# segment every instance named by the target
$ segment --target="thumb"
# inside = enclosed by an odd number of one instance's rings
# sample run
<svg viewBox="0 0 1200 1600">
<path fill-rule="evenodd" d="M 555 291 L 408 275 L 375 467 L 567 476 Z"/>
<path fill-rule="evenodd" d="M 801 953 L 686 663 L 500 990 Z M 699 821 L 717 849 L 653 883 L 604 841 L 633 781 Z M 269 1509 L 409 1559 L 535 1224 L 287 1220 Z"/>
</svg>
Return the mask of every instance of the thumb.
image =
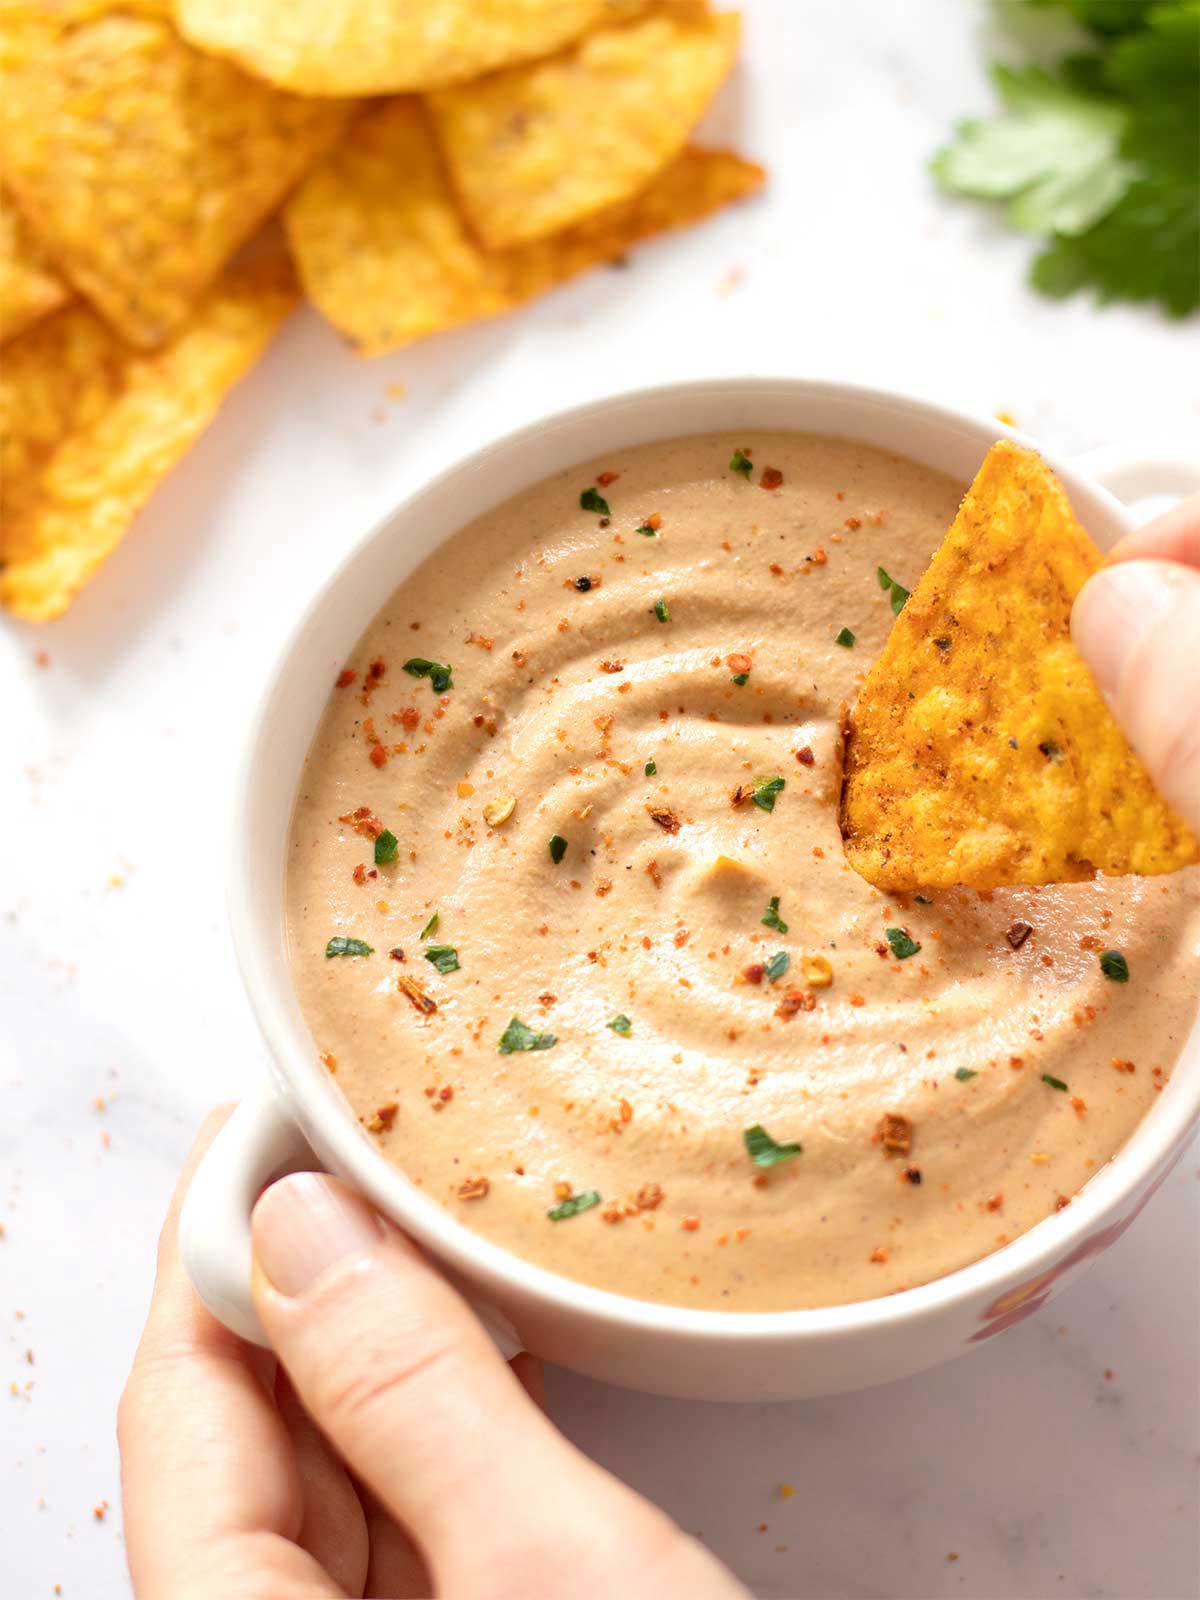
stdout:
<svg viewBox="0 0 1200 1600">
<path fill-rule="evenodd" d="M 1076 599 L 1071 621 L 1072 637 L 1132 745 L 1145 764 L 1162 795 L 1193 828 L 1200 828 L 1200 572 L 1168 560 L 1127 560 L 1105 568 L 1087 582 Z"/>
<path fill-rule="evenodd" d="M 254 1210 L 255 1300 L 264 1326 L 305 1407 L 349 1465 L 419 1545 L 434 1575 L 436 1591 L 465 1597 L 635 1595 L 645 1592 L 727 1597 L 741 1592 L 713 1561 L 658 1512 L 575 1451 L 533 1403 L 459 1295 L 430 1267 L 410 1242 L 343 1185 L 323 1175 L 304 1173 L 284 1178 L 267 1189 Z M 670 1578 L 648 1590 L 639 1587 L 651 1570 Z"/>
</svg>

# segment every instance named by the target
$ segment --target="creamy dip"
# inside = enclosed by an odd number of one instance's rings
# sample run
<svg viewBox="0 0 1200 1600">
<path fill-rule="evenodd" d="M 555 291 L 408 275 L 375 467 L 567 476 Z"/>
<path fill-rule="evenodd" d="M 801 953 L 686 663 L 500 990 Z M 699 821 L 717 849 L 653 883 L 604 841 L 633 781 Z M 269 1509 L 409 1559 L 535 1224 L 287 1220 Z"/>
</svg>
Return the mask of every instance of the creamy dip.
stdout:
<svg viewBox="0 0 1200 1600">
<path fill-rule="evenodd" d="M 1200 871 L 1025 890 L 882 895 L 846 866 L 839 835 L 840 720 L 894 615 L 877 570 L 911 588 L 952 520 L 963 486 L 907 460 L 843 440 L 768 432 L 686 438 L 618 451 L 556 475 L 457 533 L 389 598 L 339 678 L 305 767 L 289 841 L 288 930 L 295 983 L 319 1053 L 384 1153 L 477 1233 L 547 1268 L 617 1292 L 686 1306 L 757 1310 L 842 1304 L 920 1284 L 989 1253 L 1056 1211 L 1123 1145 L 1164 1084 L 1196 1010 Z M 404 671 L 411 659 L 452 666 L 452 683 Z M 330 940 L 361 940 L 371 954 L 326 955 Z"/>
</svg>

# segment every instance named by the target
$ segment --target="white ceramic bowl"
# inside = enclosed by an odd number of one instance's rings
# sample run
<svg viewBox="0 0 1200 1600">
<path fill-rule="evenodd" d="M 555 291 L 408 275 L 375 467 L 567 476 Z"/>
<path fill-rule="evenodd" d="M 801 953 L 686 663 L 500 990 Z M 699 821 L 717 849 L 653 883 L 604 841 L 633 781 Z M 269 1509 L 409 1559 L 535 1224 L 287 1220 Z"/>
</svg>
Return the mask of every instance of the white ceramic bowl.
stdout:
<svg viewBox="0 0 1200 1600">
<path fill-rule="evenodd" d="M 899 1378 L 959 1354 L 1034 1311 L 1124 1231 L 1167 1175 L 1200 1115 L 1200 1022 L 1163 1094 L 1125 1147 L 1066 1208 L 994 1254 L 932 1283 L 885 1298 L 829 1309 L 754 1314 L 685 1309 L 634 1300 L 560 1277 L 480 1238 L 412 1184 L 378 1152 L 321 1064 L 292 987 L 285 945 L 283 904 L 286 828 L 301 770 L 333 679 L 382 601 L 444 539 L 494 505 L 574 462 L 627 446 L 688 433 L 782 429 L 841 435 L 911 457 L 967 483 L 997 436 L 1023 437 L 997 422 L 885 392 L 804 380 L 747 378 L 694 382 L 633 392 L 579 406 L 491 443 L 438 477 L 363 538 L 326 583 L 291 636 L 254 720 L 236 802 L 229 891 L 231 919 L 242 974 L 274 1064 L 271 1086 L 251 1092 L 201 1163 L 183 1211 L 182 1244 L 186 1266 L 203 1300 L 221 1320 L 248 1339 L 265 1342 L 250 1301 L 249 1212 L 264 1184 L 284 1171 L 320 1165 L 353 1183 L 422 1245 L 472 1298 L 493 1332 L 556 1362 L 609 1382 L 669 1395 L 734 1400 L 795 1398 L 843 1391 Z M 1132 527 L 1129 512 L 1093 472 L 1047 453 L 1082 520 L 1103 548 Z M 1200 488 L 1196 462 L 1130 460 L 1108 455 L 1103 477 L 1130 495 Z"/>
</svg>

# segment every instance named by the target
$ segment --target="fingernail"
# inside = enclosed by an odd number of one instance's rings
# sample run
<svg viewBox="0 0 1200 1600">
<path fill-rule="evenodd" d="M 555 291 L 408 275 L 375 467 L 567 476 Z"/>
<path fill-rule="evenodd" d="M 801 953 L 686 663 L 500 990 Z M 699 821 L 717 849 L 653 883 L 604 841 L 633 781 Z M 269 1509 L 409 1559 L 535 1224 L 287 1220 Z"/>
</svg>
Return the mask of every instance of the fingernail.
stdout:
<svg viewBox="0 0 1200 1600">
<path fill-rule="evenodd" d="M 381 1221 L 365 1202 L 325 1175 L 301 1172 L 281 1179 L 266 1190 L 255 1206 L 252 1221 L 253 1247 L 257 1264 L 277 1291 L 290 1298 L 303 1293 L 324 1273 L 340 1261 L 371 1254 L 384 1238 Z"/>
<path fill-rule="evenodd" d="M 1124 672 L 1142 640 L 1157 628 L 1176 603 L 1178 592 L 1169 563 L 1129 560 L 1104 569 L 1087 582 L 1077 598 L 1071 617 L 1071 635 L 1103 694 L 1112 701 L 1118 696 Z"/>
</svg>

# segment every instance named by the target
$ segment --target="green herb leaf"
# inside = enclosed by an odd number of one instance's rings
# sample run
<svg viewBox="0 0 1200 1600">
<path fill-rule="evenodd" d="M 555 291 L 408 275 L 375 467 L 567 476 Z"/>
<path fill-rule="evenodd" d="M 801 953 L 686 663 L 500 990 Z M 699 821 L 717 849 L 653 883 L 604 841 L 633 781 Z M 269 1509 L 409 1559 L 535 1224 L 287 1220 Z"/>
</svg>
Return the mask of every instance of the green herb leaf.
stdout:
<svg viewBox="0 0 1200 1600">
<path fill-rule="evenodd" d="M 657 537 L 657 530 L 648 523 L 643 523 L 635 528 L 636 533 L 648 537 Z"/>
<path fill-rule="evenodd" d="M 1067 1092 L 1069 1087 L 1067 1083 L 1060 1079 L 1049 1074 L 1041 1074 L 1041 1081 L 1053 1089 L 1060 1091 Z"/>
<path fill-rule="evenodd" d="M 537 1033 L 514 1015 L 507 1026 L 498 1044 L 499 1054 L 506 1055 L 518 1052 L 543 1050 L 551 1048 L 556 1042 L 556 1036 L 549 1033 Z"/>
<path fill-rule="evenodd" d="M 547 1213 L 548 1218 L 555 1222 L 568 1219 L 601 1203 L 601 1195 L 595 1190 L 587 1190 L 571 1196 L 550 1209 Z"/>
<path fill-rule="evenodd" d="M 748 681 L 749 674 L 746 671 L 732 676 L 732 682 L 739 687 L 744 686 Z"/>
<path fill-rule="evenodd" d="M 843 626 L 836 635 L 834 641 L 836 644 L 845 648 L 850 648 L 854 646 L 856 639 L 856 634 L 847 627 Z"/>
<path fill-rule="evenodd" d="M 567 840 L 558 834 L 551 836 L 548 846 L 550 857 L 556 865 L 561 862 L 567 848 Z"/>
<path fill-rule="evenodd" d="M 404 663 L 403 670 L 410 675 L 418 678 L 429 677 L 434 692 L 440 694 L 453 687 L 451 675 L 452 669 L 450 665 L 443 665 L 425 658 L 411 658 Z"/>
<path fill-rule="evenodd" d="M 431 945 L 423 952 L 424 958 L 432 963 L 439 973 L 445 974 L 458 970 L 460 966 L 457 949 L 449 945 Z"/>
<path fill-rule="evenodd" d="M 904 960 L 918 953 L 922 947 L 920 943 L 913 940 L 904 930 L 897 928 L 887 928 L 884 933 L 892 952 L 897 960 Z"/>
<path fill-rule="evenodd" d="M 396 860 L 398 848 L 398 839 L 390 830 L 384 829 L 376 838 L 374 844 L 374 860 L 376 865 L 384 865 Z"/>
<path fill-rule="evenodd" d="M 632 1033 L 632 1025 L 630 1020 L 625 1014 L 618 1014 L 605 1025 L 609 1028 L 620 1035 L 627 1036 Z"/>
<path fill-rule="evenodd" d="M 978 1074 L 975 1070 L 964 1067 L 960 1067 L 956 1069 L 954 1076 L 957 1081 L 964 1082 L 969 1080 Z"/>
<path fill-rule="evenodd" d="M 761 919 L 761 923 L 783 934 L 788 933 L 788 924 L 780 919 L 779 912 L 780 896 L 772 896 L 769 901 L 766 911 Z"/>
<path fill-rule="evenodd" d="M 761 1125 L 754 1125 L 744 1130 L 743 1137 L 746 1150 L 753 1163 L 760 1167 L 771 1167 L 790 1160 L 802 1153 L 802 1146 L 798 1143 L 777 1143 Z"/>
<path fill-rule="evenodd" d="M 652 759 L 646 762 L 644 769 L 644 774 L 649 777 L 657 775 L 657 768 L 656 761 Z"/>
<path fill-rule="evenodd" d="M 780 776 L 774 776 L 768 779 L 761 779 L 757 781 L 752 798 L 754 804 L 764 811 L 770 812 L 774 810 L 776 798 L 785 786 L 785 780 Z"/>
<path fill-rule="evenodd" d="M 597 513 L 603 516 L 611 516 L 609 504 L 604 497 L 600 495 L 594 487 L 590 486 L 580 493 L 580 506 L 583 510 Z"/>
<path fill-rule="evenodd" d="M 752 469 L 752 461 L 740 448 L 736 448 L 729 464 L 729 471 L 742 474 L 745 478 L 749 479 Z"/>
<path fill-rule="evenodd" d="M 790 964 L 790 957 L 787 951 L 780 951 L 765 963 L 764 970 L 766 977 L 773 983 L 785 974 Z"/>
<path fill-rule="evenodd" d="M 877 578 L 881 589 L 890 593 L 890 601 L 893 615 L 899 614 L 910 595 L 910 591 L 895 580 L 891 578 L 884 568 L 877 567 Z"/>
<path fill-rule="evenodd" d="M 1099 953 L 1099 965 L 1105 977 L 1116 982 L 1128 982 L 1130 974 L 1126 958 L 1120 950 L 1110 949 Z"/>
<path fill-rule="evenodd" d="M 667 623 L 670 619 L 670 614 L 668 605 L 665 599 L 659 599 L 654 604 L 653 611 L 660 623 Z"/>
<path fill-rule="evenodd" d="M 419 937 L 423 940 L 430 936 L 437 928 L 440 918 L 440 912 L 435 910 L 422 930 Z"/>
<path fill-rule="evenodd" d="M 373 952 L 373 948 L 360 939 L 343 936 L 334 936 L 329 939 L 325 951 L 326 958 L 354 956 L 370 956 Z"/>
</svg>

